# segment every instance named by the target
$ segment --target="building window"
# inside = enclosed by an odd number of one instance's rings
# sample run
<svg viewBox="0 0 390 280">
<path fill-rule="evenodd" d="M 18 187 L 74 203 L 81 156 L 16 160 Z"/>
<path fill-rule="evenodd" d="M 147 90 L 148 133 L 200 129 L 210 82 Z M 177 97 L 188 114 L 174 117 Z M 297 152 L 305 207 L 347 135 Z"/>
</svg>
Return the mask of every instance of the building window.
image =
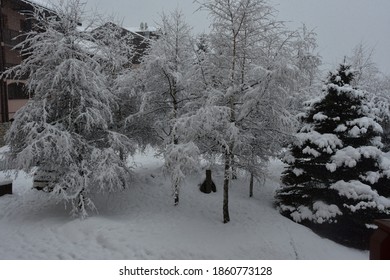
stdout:
<svg viewBox="0 0 390 280">
<path fill-rule="evenodd" d="M 29 99 L 29 95 L 26 89 L 24 84 L 20 83 L 13 83 L 8 85 L 8 98 L 9 100 L 22 99 Z"/>
<path fill-rule="evenodd" d="M 3 30 L 3 37 L 4 43 L 12 47 L 24 41 L 26 36 L 21 34 L 21 32 L 5 28 Z"/>
<path fill-rule="evenodd" d="M 24 32 L 28 32 L 32 30 L 32 20 L 30 19 L 24 19 L 26 20 L 22 20 L 20 21 L 21 31 Z"/>
<path fill-rule="evenodd" d="M 8 19 L 7 15 L 2 14 L 2 27 L 6 28 L 7 26 L 8 28 Z"/>
</svg>

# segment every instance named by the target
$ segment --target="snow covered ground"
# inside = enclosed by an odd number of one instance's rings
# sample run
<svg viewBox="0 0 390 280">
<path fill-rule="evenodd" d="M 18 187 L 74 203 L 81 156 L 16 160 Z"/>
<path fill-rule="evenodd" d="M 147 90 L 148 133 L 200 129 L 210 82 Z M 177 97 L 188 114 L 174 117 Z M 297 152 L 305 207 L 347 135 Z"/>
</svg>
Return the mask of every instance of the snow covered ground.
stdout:
<svg viewBox="0 0 390 280">
<path fill-rule="evenodd" d="M 149 150 L 147 154 L 140 154 L 134 157 L 137 172 L 145 176 L 131 188 L 121 193 L 96 196 L 94 200 L 99 211 L 85 220 L 76 219 L 69 216 L 69 209 L 64 209 L 64 204 L 57 204 L 50 200 L 45 193 L 31 190 L 32 179 L 29 175 L 21 173 L 14 179 L 14 194 L 0 197 L 0 259 L 16 260 L 23 259 L 136 259 L 142 260 L 157 259 L 177 259 L 182 260 L 205 259 L 264 259 L 268 260 L 313 259 L 319 260 L 326 259 L 368 259 L 368 252 L 347 248 L 316 235 L 312 231 L 281 216 L 272 206 L 273 194 L 277 187 L 282 165 L 278 160 L 272 161 L 269 167 L 269 176 L 263 186 L 257 185 L 255 191 L 255 198 L 248 199 L 248 182 L 243 179 L 233 181 L 230 193 L 230 211 L 231 223 L 222 224 L 222 177 L 214 171 L 213 178 L 217 186 L 218 191 L 209 195 L 201 193 L 198 186 L 202 181 L 203 175 L 190 177 L 180 192 L 180 206 L 174 208 L 169 180 L 161 171 L 162 162 L 153 157 L 153 151 Z M 0 178 L 5 178 L 5 174 L 1 173 Z"/>
</svg>

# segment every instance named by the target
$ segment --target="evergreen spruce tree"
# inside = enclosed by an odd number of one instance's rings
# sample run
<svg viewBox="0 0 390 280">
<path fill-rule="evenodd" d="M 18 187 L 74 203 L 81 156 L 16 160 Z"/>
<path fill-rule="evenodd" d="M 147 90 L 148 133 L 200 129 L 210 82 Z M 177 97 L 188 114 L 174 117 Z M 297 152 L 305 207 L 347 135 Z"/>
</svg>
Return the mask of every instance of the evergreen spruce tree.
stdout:
<svg viewBox="0 0 390 280">
<path fill-rule="evenodd" d="M 382 129 L 372 107 L 366 98 L 367 94 L 352 87 L 351 83 L 354 77 L 354 72 L 349 65 L 341 64 L 337 71 L 330 73 L 323 89 L 325 96 L 310 104 L 307 112 L 303 118 L 303 126 L 297 134 L 296 140 L 289 148 L 285 155 L 284 160 L 288 165 L 282 177 L 282 185 L 276 195 L 276 201 L 279 211 L 285 216 L 312 229 L 321 235 L 348 246 L 367 249 L 370 235 L 375 227 L 373 223 L 374 219 L 390 217 L 390 160 L 386 158 L 381 150 L 382 146 L 381 137 Z"/>
</svg>

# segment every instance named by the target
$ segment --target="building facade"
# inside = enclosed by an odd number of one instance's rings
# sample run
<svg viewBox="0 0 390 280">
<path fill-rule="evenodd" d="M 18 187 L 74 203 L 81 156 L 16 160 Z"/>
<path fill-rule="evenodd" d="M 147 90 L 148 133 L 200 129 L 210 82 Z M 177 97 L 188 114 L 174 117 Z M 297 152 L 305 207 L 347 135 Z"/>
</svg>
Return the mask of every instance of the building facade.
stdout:
<svg viewBox="0 0 390 280">
<path fill-rule="evenodd" d="M 127 44 L 133 48 L 133 52 L 129 66 L 135 67 L 141 63 L 142 58 L 145 54 L 150 45 L 150 42 L 159 39 L 159 34 L 157 30 L 149 30 L 149 28 L 142 23 L 140 28 L 131 28 L 123 27 L 111 22 L 108 22 L 103 25 L 93 30 L 92 33 L 96 39 L 100 39 L 99 34 L 102 29 L 109 29 L 116 30 L 118 35 L 126 39 Z"/>
<path fill-rule="evenodd" d="M 0 16 L 0 74 L 2 74 L 8 69 L 21 63 L 22 59 L 20 52 L 20 49 L 15 49 L 15 46 L 24 40 L 23 36 L 21 36 L 32 29 L 32 20 L 27 15 L 33 11 L 33 1 L 21 0 L 0 0 L 0 7 L 1 11 Z M 29 98 L 28 94 L 24 87 L 24 80 L 18 79 L 11 77 L 1 77 L 0 82 L 0 122 L 8 122 L 12 119 L 16 111 L 26 104 Z"/>
<path fill-rule="evenodd" d="M 156 30 L 149 30 L 146 24 L 141 24 L 141 25 L 140 29 L 136 30 L 131 28 L 126 28 L 126 30 L 132 34 L 133 38 L 131 44 L 133 45 L 134 49 L 133 65 L 137 65 L 141 63 L 142 58 L 145 54 L 150 45 L 150 41 L 158 40 L 159 36 L 159 32 Z"/>
</svg>

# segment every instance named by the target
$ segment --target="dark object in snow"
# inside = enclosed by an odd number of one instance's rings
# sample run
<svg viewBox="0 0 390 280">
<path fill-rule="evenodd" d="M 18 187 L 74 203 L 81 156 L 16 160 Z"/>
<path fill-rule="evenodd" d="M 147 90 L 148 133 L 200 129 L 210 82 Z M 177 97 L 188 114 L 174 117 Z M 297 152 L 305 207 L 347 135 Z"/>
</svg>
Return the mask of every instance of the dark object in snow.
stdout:
<svg viewBox="0 0 390 280">
<path fill-rule="evenodd" d="M 253 172 L 251 172 L 250 177 L 250 182 L 249 193 L 249 197 L 252 198 L 253 196 L 253 192 L 254 180 L 254 176 Z"/>
<path fill-rule="evenodd" d="M 12 181 L 4 181 L 6 182 L 1 182 L 0 185 L 0 197 L 5 195 L 8 194 L 12 194 Z"/>
<path fill-rule="evenodd" d="M 378 227 L 375 231 L 371 237 L 370 242 L 370 260 L 390 260 L 390 220 L 376 220 L 375 223 Z"/>
<path fill-rule="evenodd" d="M 41 190 L 46 192 L 50 192 L 53 191 L 53 187 L 51 186 L 50 186 L 52 181 L 53 182 L 55 179 L 55 172 L 53 171 L 39 169 L 35 172 L 34 176 L 33 185 L 33 189 Z"/>
<path fill-rule="evenodd" d="M 211 170 L 206 170 L 206 178 L 205 180 L 200 187 L 200 191 L 208 194 L 212 192 L 216 192 L 216 186 L 212 180 L 211 174 Z"/>
</svg>

